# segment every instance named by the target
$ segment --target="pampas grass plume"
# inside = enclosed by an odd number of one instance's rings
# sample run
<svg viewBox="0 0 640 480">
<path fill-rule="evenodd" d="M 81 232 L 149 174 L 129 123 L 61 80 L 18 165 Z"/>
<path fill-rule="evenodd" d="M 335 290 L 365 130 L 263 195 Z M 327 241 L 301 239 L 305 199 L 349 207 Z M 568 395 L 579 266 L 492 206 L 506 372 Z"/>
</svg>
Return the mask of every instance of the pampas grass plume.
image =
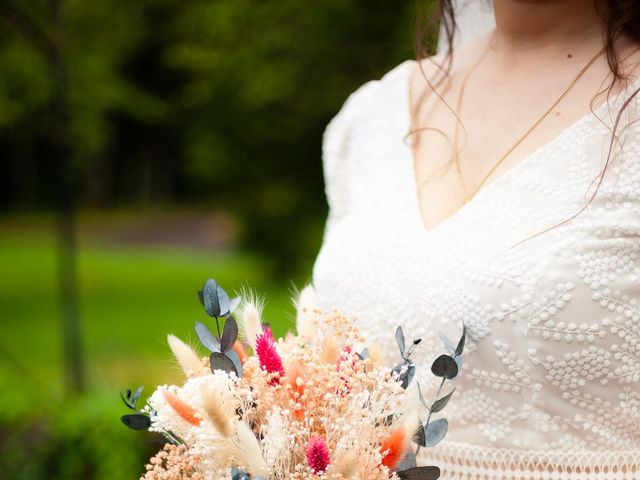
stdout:
<svg viewBox="0 0 640 480">
<path fill-rule="evenodd" d="M 187 377 L 196 376 L 206 373 L 206 370 L 203 365 L 201 360 L 197 354 L 192 348 L 177 337 L 170 334 L 167 337 L 167 341 L 177 361 Z"/>
<path fill-rule="evenodd" d="M 223 405 L 221 403 L 219 399 L 211 389 L 204 385 L 201 388 L 202 407 L 207 417 L 221 436 L 228 438 L 232 433 L 232 425 Z"/>
<path fill-rule="evenodd" d="M 296 319 L 296 327 L 298 335 L 305 343 L 311 343 L 315 335 L 315 330 L 313 321 L 314 315 L 313 310 L 316 306 L 316 294 L 312 285 L 307 285 L 299 294 L 295 304 L 297 312 Z"/>
<path fill-rule="evenodd" d="M 239 448 L 243 458 L 246 463 L 246 470 L 253 476 L 266 476 L 268 470 L 266 462 L 262 454 L 258 440 L 248 425 L 242 421 L 237 421 L 236 428 Z"/>
</svg>

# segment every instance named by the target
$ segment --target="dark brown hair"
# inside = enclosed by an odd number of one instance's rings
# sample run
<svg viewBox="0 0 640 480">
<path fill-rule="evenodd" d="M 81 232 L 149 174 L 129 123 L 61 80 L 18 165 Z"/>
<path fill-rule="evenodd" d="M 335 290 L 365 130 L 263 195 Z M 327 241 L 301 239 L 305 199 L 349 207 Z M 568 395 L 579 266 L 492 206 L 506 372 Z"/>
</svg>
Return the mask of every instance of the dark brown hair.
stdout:
<svg viewBox="0 0 640 480">
<path fill-rule="evenodd" d="M 640 46 L 640 8 L 637 0 L 593 0 L 597 11 L 602 21 L 602 36 L 605 52 L 611 73 L 611 82 L 591 100 L 591 111 L 595 100 L 602 92 L 610 93 L 617 80 L 628 82 L 631 70 L 623 72 L 620 65 L 626 58 L 620 58 L 615 48 L 616 41 L 624 34 Z M 453 45 L 457 27 L 453 0 L 439 0 L 431 12 L 428 7 L 433 7 L 433 2 L 421 0 L 418 4 L 414 26 L 414 53 L 418 61 L 429 57 L 435 53 L 436 40 L 440 31 L 444 34 L 444 40 L 447 50 L 442 62 L 435 64 L 441 76 L 440 81 L 449 75 L 454 53 Z M 615 117 L 606 162 L 598 176 L 596 188 L 590 198 L 581 209 L 569 218 L 530 237 L 535 237 L 571 220 L 587 208 L 596 195 L 610 161 L 614 145 L 618 140 L 618 128 L 624 111 L 638 94 L 640 89 L 636 89 L 625 100 Z M 432 92 L 444 101 L 435 88 L 436 83 L 427 79 L 423 70 L 423 74 Z M 414 128 L 408 133 L 410 135 L 429 128 Z M 515 245 L 522 243 L 525 239 Z"/>
</svg>

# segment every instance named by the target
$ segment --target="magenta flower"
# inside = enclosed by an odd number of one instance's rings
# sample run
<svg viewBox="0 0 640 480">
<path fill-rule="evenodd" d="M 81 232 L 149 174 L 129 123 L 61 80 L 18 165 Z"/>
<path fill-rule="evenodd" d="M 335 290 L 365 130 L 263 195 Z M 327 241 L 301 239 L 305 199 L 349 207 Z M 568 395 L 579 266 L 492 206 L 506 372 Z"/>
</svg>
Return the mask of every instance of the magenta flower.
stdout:
<svg viewBox="0 0 640 480">
<path fill-rule="evenodd" d="M 263 333 L 256 337 L 256 353 L 259 359 L 260 367 L 270 373 L 278 372 L 279 376 L 272 379 L 271 384 L 273 385 L 279 382 L 279 377 L 282 377 L 285 373 L 281 357 L 279 355 L 275 347 L 275 341 L 270 329 L 265 328 Z"/>
<path fill-rule="evenodd" d="M 306 456 L 309 467 L 316 473 L 323 473 L 330 463 L 329 452 L 325 441 L 319 435 L 313 435 L 307 443 Z"/>
</svg>

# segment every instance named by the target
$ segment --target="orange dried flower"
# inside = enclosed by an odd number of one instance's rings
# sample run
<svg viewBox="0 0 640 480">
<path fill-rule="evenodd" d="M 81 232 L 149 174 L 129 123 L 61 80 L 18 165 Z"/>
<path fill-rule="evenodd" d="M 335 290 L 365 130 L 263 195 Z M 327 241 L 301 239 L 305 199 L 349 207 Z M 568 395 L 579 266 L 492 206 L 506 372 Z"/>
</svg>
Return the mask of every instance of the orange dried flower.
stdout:
<svg viewBox="0 0 640 480">
<path fill-rule="evenodd" d="M 196 413 L 194 409 L 172 392 L 168 390 L 164 390 L 163 395 L 166 401 L 179 416 L 189 423 L 195 426 L 200 426 L 200 419 L 196 415 Z"/>
<path fill-rule="evenodd" d="M 245 363 L 248 357 L 246 352 L 243 346 L 240 342 L 236 341 L 233 345 L 232 347 L 238 356 L 242 365 Z"/>
<path fill-rule="evenodd" d="M 305 390 L 304 382 L 305 378 L 305 372 L 302 364 L 298 361 L 292 361 L 287 364 L 286 377 L 291 388 L 290 392 L 292 400 L 301 404 L 301 399 Z M 298 420 L 304 419 L 305 410 L 303 406 L 294 410 L 294 417 Z"/>
<path fill-rule="evenodd" d="M 407 436 L 404 427 L 400 427 L 392 432 L 388 437 L 384 438 L 381 442 L 380 452 L 383 456 L 382 464 L 390 469 L 395 468 L 405 455 L 407 448 Z"/>
</svg>

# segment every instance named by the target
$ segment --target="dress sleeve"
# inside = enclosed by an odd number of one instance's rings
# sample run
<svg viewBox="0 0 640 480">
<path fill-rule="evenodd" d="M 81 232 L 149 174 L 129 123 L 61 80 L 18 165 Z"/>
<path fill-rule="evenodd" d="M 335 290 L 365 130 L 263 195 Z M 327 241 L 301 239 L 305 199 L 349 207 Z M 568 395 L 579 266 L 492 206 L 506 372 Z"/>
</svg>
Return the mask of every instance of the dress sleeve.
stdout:
<svg viewBox="0 0 640 480">
<path fill-rule="evenodd" d="M 348 96 L 339 110 L 326 126 L 322 138 L 322 160 L 326 199 L 329 208 L 324 231 L 325 238 L 333 228 L 347 213 L 349 206 L 349 185 L 353 180 L 349 167 L 349 158 L 351 154 L 352 137 L 362 115 L 362 111 L 378 80 L 370 80 L 360 86 Z"/>
</svg>

